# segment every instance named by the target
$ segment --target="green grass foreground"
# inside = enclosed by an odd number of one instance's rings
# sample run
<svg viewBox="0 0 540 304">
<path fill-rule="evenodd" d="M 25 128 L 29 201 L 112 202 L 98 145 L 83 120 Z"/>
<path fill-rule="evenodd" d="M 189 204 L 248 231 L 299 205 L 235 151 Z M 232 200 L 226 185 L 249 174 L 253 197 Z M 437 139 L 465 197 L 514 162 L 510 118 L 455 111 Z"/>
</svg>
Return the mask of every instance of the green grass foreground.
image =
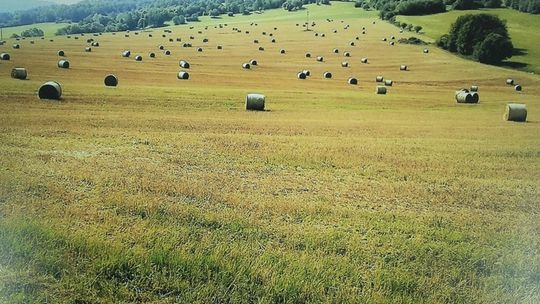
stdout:
<svg viewBox="0 0 540 304">
<path fill-rule="evenodd" d="M 124 33 L 35 42 L 22 41 L 19 50 L 0 45 L 0 52 L 10 52 L 11 61 L 0 61 L 0 303 L 536 303 L 540 301 L 540 99 L 540 77 L 522 72 L 474 63 L 429 46 L 429 54 L 422 53 L 426 46 L 390 45 L 381 38 L 412 36 L 377 18 L 376 13 L 353 9 L 353 3 L 333 3 L 331 9 L 308 5 L 317 25 L 311 33 L 295 25 L 305 20 L 305 11 L 290 14 L 281 10 L 227 19 L 204 19 L 192 29 L 187 26 L 170 27 L 173 33 L 162 39 L 162 28 L 124 38 Z M 61 102 L 39 101 L 36 96 L 37 88 L 46 80 L 59 80 L 64 90 Z M 527 103 L 528 123 L 511 123 L 501 119 L 507 102 Z M 475 105 L 455 104 L 454 90 L 478 84 L 481 103 Z M 245 111 L 245 95 L 256 91 L 267 96 L 266 112 Z M 386 95 L 375 95 L 377 74 L 395 82 Z M 179 59 L 190 61 L 190 80 L 176 80 Z M 29 81 L 10 79 L 11 67 L 27 67 Z M 104 88 L 103 77 L 114 72 L 120 80 L 118 88 Z M 58 49 L 64 50 L 72 68 L 56 68 Z M 519 94 L 504 83 L 512 77 L 524 87 Z M 101 42 L 89 53 L 84 51 L 88 37 Z M 296 79 L 296 72 L 309 68 L 313 75 L 305 80 Z M 260 65 L 244 71 L 240 64 L 256 58 Z M 179 37 L 194 44 L 192 49 L 167 39 Z M 357 87 L 346 84 L 350 75 L 359 78 Z M 132 50 L 132 58 L 121 58 L 124 49 Z M 333 79 L 322 79 L 323 71 L 332 71 Z M 221 22 L 230 24 L 222 29 L 211 26 Z M 400 64 L 408 64 L 409 71 L 399 71 Z M 166 57 L 158 46 L 173 51 Z M 144 56 L 140 63 L 132 59 L 137 54 Z M 361 57 L 369 57 L 369 64 L 360 63 Z M 321 63 L 314 60 L 319 54 L 326 59 Z M 346 59 L 350 67 L 340 67 Z"/>
</svg>

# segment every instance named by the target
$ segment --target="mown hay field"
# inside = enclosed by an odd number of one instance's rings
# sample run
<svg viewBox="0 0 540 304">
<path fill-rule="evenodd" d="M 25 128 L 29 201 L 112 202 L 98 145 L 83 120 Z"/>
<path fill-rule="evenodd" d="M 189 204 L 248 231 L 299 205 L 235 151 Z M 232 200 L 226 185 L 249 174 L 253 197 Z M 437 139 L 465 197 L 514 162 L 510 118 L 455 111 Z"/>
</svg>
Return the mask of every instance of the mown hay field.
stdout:
<svg viewBox="0 0 540 304">
<path fill-rule="evenodd" d="M 302 30 L 305 11 L 293 13 L 278 10 L 252 16 L 205 20 L 192 26 L 169 27 L 173 32 L 162 39 L 162 29 L 124 37 L 124 33 L 49 40 L 22 41 L 20 50 L 11 49 L 12 41 L 0 48 L 13 56 L 0 64 L 0 302 L 99 303 L 304 303 L 311 302 L 360 303 L 530 303 L 539 302 L 540 244 L 540 109 L 538 76 L 466 61 L 430 46 L 428 55 L 423 53 L 424 46 L 390 45 L 380 39 L 408 37 L 393 26 L 376 19 L 376 13 L 353 9 L 353 3 L 333 3 L 331 8 L 308 6 L 316 25 L 310 33 Z M 48 79 L 61 82 L 64 92 L 61 102 L 40 101 L 35 94 L 39 86 Z M 526 103 L 529 113 L 526 124 L 502 121 L 505 105 L 510 102 Z M 478 84 L 481 103 L 475 105 L 455 104 L 454 90 Z M 265 93 L 267 112 L 245 111 L 244 99 L 247 93 Z M 386 95 L 375 95 L 377 74 L 395 82 Z M 190 80 L 177 80 L 179 59 L 190 61 Z M 11 67 L 27 67 L 29 81 L 10 79 Z M 119 77 L 119 87 L 105 89 L 102 79 L 111 72 Z M 72 68 L 57 69 L 57 50 L 64 50 Z M 87 38 L 96 38 L 101 46 L 84 53 Z M 524 87 L 520 94 L 504 83 L 511 77 Z M 309 68 L 312 76 L 305 80 L 295 78 L 298 71 Z M 256 58 L 259 65 L 245 71 L 240 64 Z M 351 75 L 359 80 L 357 87 L 346 83 Z M 160 44 L 173 53 L 167 57 L 157 48 Z M 132 50 L 132 58 L 121 58 L 124 49 Z M 323 79 L 322 72 L 332 71 L 333 79 Z M 144 57 L 141 63 L 132 59 L 137 53 Z M 183 42 L 192 42 L 193 48 L 181 48 Z M 400 64 L 407 64 L 410 71 L 399 71 Z M 369 64 L 360 64 L 361 57 L 369 57 Z M 349 68 L 340 67 L 343 60 L 349 61 Z M 322 64 L 314 59 L 319 55 L 325 58 Z M 167 42 L 180 36 L 182 42 Z"/>
</svg>

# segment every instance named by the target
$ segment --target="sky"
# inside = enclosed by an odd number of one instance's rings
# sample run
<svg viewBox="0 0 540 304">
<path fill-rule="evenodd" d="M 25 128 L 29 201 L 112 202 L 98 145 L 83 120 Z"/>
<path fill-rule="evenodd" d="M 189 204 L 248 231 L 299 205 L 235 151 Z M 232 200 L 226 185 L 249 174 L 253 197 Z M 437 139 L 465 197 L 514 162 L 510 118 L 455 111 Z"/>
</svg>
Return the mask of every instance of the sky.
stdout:
<svg viewBox="0 0 540 304">
<path fill-rule="evenodd" d="M 76 3 L 82 0 L 0 0 L 0 12 L 10 11 L 31 8 L 48 4 L 69 4 Z"/>
</svg>

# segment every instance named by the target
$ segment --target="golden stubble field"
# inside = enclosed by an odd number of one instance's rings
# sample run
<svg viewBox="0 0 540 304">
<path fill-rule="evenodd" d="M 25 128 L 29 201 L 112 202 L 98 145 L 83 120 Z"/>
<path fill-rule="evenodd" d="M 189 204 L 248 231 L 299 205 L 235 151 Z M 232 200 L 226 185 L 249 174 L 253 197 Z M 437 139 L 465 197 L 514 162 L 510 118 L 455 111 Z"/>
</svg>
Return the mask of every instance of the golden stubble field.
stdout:
<svg viewBox="0 0 540 304">
<path fill-rule="evenodd" d="M 11 50 L 12 40 L 0 49 L 11 53 L 12 61 L 0 61 L 0 244 L 0 300 L 7 302 L 34 301 L 94 303 L 112 302 L 536 302 L 539 294 L 540 108 L 540 77 L 456 58 L 429 45 L 430 54 L 422 53 L 424 46 L 390 45 L 381 38 L 411 36 L 360 11 L 358 18 L 320 20 L 310 33 L 295 25 L 303 19 L 270 22 L 242 17 L 222 28 L 212 26 L 224 21 L 212 20 L 189 26 L 171 27 L 172 35 L 158 29 L 125 38 L 123 33 L 49 40 L 21 41 L 21 50 Z M 64 92 L 61 102 L 38 101 L 35 91 L 46 79 L 61 82 Z M 501 120 L 507 102 L 527 103 L 529 114 L 527 123 L 511 123 Z M 480 86 L 480 104 L 457 105 L 452 92 L 474 84 Z M 267 112 L 247 112 L 244 108 L 244 96 L 252 91 L 267 95 Z M 387 95 L 375 95 L 377 74 L 394 81 Z M 190 61 L 190 80 L 176 80 L 179 59 Z M 27 67 L 30 80 L 20 81 L 10 78 L 11 67 Z M 58 50 L 64 50 L 72 67 L 67 70 L 56 68 Z M 118 88 L 104 88 L 103 77 L 112 72 L 121 80 Z M 520 94 L 503 83 L 512 77 L 525 88 Z M 296 79 L 296 72 L 308 68 L 313 75 L 305 81 Z M 86 38 L 93 38 L 101 44 L 86 54 Z M 240 64 L 255 58 L 260 65 L 244 71 Z M 347 85 L 348 76 L 358 77 L 359 86 Z M 160 44 L 173 53 L 167 57 L 157 48 Z M 131 49 L 132 58 L 121 58 L 122 50 Z M 322 72 L 332 71 L 333 79 L 323 79 Z M 410 71 L 399 71 L 400 64 L 408 64 Z M 192 48 L 181 48 L 184 41 L 194 44 Z M 360 64 L 361 57 L 369 57 L 369 64 Z M 350 68 L 341 68 L 341 61 L 349 61 Z M 318 55 L 325 57 L 324 63 L 315 62 Z M 132 59 L 142 54 L 142 63 Z M 167 42 L 178 37 L 183 42 Z"/>
</svg>

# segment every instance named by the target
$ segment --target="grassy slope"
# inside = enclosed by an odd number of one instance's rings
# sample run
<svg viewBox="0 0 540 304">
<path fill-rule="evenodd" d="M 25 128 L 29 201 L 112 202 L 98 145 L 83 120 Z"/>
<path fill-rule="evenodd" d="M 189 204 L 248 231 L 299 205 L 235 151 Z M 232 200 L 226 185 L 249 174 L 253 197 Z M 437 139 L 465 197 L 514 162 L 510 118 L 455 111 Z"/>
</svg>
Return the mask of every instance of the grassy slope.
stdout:
<svg viewBox="0 0 540 304">
<path fill-rule="evenodd" d="M 23 42 L 20 51 L 0 46 L 0 51 L 10 51 L 13 60 L 0 65 L 0 302 L 148 302 L 163 303 L 186 302 L 354 302 L 405 303 L 538 302 L 540 166 L 540 100 L 540 80 L 537 76 L 473 63 L 435 49 L 424 55 L 421 47 L 398 45 L 391 47 L 380 38 L 400 35 L 395 27 L 375 19 L 373 14 L 352 9 L 352 3 L 333 3 L 331 13 L 311 5 L 312 16 L 333 16 L 335 23 L 317 20 L 317 30 L 326 33 L 326 39 L 302 31 L 294 25 L 304 19 L 305 12 L 289 14 L 280 10 L 257 16 L 223 19 L 236 24 L 198 34 L 209 20 L 205 20 L 191 30 L 186 26 L 173 27 L 172 38 L 195 36 L 194 47 L 204 47 L 202 54 L 161 38 L 161 31 L 124 38 L 123 34 L 99 36 L 101 46 L 86 54 L 84 41 L 59 37 L 53 41 Z M 61 103 L 39 102 L 34 95 L 38 86 L 49 78 L 62 82 L 65 97 Z M 501 116 L 508 100 L 528 103 L 528 124 L 503 122 Z M 454 89 L 474 83 L 480 85 L 480 105 L 456 105 L 452 95 Z M 243 98 L 248 91 L 267 94 L 269 112 L 244 112 Z M 380 73 L 396 82 L 387 96 L 374 95 L 374 77 Z M 175 80 L 179 58 L 192 63 L 190 81 Z M 69 70 L 55 69 L 57 49 L 64 48 L 73 67 Z M 8 78 L 12 66 L 27 66 L 31 80 L 18 81 Z M 101 79 L 112 71 L 120 77 L 119 88 L 104 89 Z M 330 52 L 336 47 L 352 53 L 350 69 L 340 68 L 344 56 Z M 507 77 L 516 78 L 526 89 L 518 94 L 503 84 Z M 127 48 L 145 57 L 143 62 L 120 58 L 120 52 Z M 295 80 L 296 71 L 308 67 L 314 75 L 306 81 Z M 261 65 L 249 71 L 241 70 L 241 63 L 255 57 Z M 306 51 L 326 57 L 324 64 L 304 57 Z M 162 56 L 157 47 L 161 43 L 174 52 L 171 57 Z M 345 85 L 350 74 L 360 78 L 359 87 Z M 274 32 L 277 43 L 272 45 L 262 31 Z M 328 69 L 335 77 L 325 81 L 321 76 Z M 410 72 L 399 72 L 399 64 L 409 64 Z M 251 33 L 232 33 L 233 25 Z M 150 51 L 158 52 L 155 61 L 145 56 Z M 370 65 L 359 64 L 360 57 L 369 57 Z M 359 34 L 358 47 L 348 45 Z M 340 14 L 349 18 L 341 25 Z M 368 35 L 359 35 L 364 25 Z M 254 19 L 258 27 L 248 25 Z"/>
<path fill-rule="evenodd" d="M 463 11 L 452 11 L 445 13 L 426 16 L 399 16 L 397 19 L 402 22 L 410 23 L 423 26 L 425 35 L 435 40 L 449 31 L 451 25 L 460 15 L 469 14 L 487 13 L 494 14 L 507 21 L 509 32 L 515 47 L 525 51 L 512 57 L 505 65 L 540 74 L 540 42 L 540 32 L 532 29 L 540 29 L 540 15 L 535 15 L 523 13 L 515 10 L 505 9 L 481 9 L 483 10 Z"/>
<path fill-rule="evenodd" d="M 10 37 L 14 34 L 20 35 L 22 31 L 35 27 L 39 28 L 44 31 L 45 37 L 53 37 L 59 28 L 65 27 L 69 23 L 42 23 L 38 24 L 28 25 L 13 27 L 3 28 L 3 35 L 5 40 Z M 35 40 L 40 38 L 32 38 Z"/>
</svg>

